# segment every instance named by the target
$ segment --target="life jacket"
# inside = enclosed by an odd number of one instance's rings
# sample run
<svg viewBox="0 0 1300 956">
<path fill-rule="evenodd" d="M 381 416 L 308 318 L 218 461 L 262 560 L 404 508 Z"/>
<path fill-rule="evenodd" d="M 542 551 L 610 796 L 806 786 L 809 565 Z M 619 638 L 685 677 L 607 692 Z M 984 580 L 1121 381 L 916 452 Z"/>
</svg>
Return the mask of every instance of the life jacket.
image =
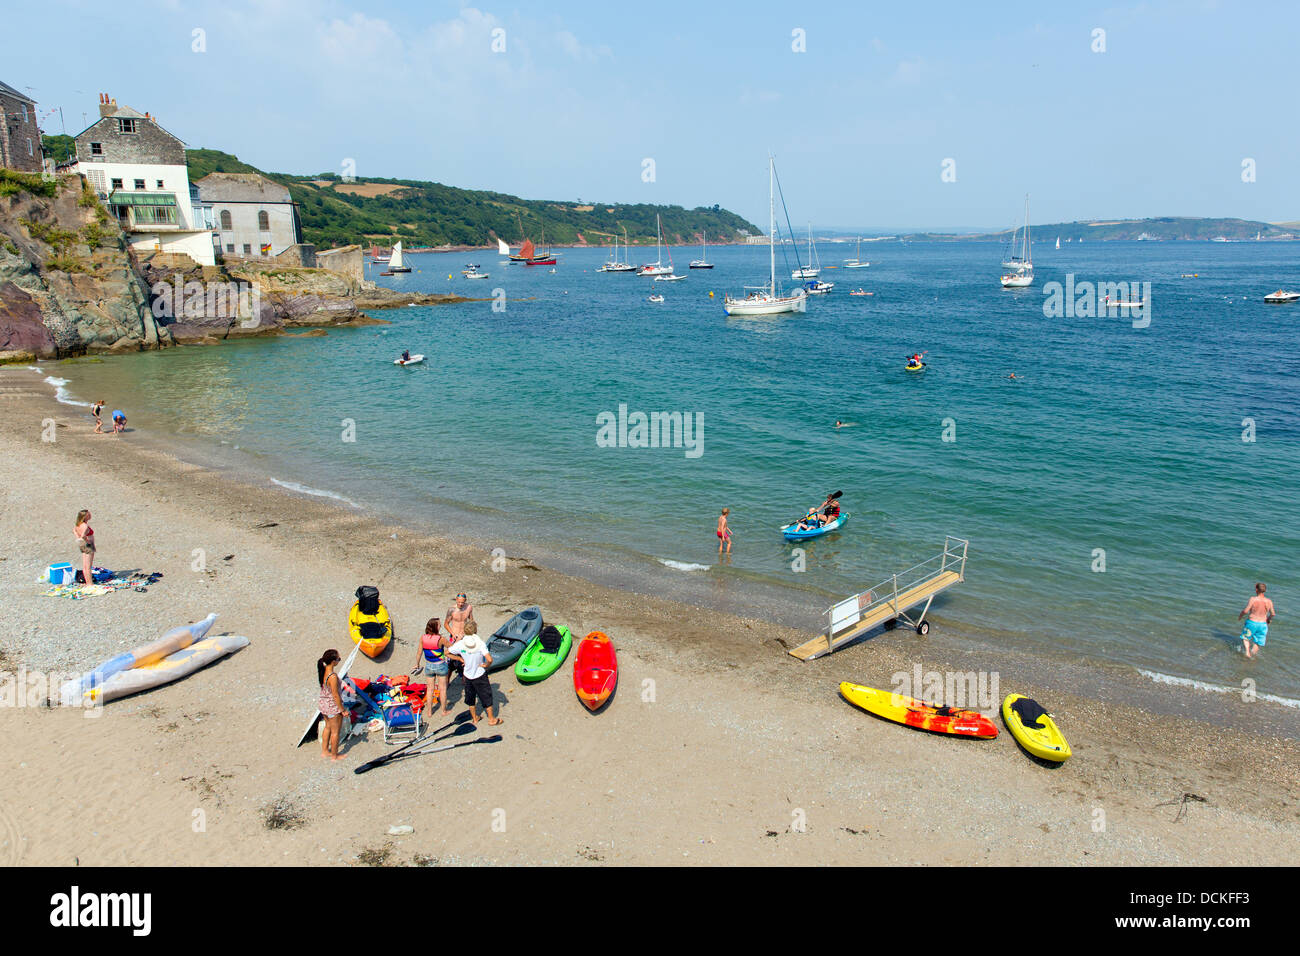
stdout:
<svg viewBox="0 0 1300 956">
<path fill-rule="evenodd" d="M 425 659 L 431 662 L 438 662 L 445 659 L 445 649 L 438 646 L 442 639 L 442 634 L 435 634 L 425 633 L 422 637 L 421 641 Z"/>
</svg>

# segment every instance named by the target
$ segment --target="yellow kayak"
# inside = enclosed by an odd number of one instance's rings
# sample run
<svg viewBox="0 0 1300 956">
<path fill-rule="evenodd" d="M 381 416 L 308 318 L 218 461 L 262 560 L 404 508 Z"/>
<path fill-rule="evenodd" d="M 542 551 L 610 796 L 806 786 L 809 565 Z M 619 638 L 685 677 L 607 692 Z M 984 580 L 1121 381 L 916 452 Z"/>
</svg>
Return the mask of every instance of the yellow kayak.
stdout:
<svg viewBox="0 0 1300 956">
<path fill-rule="evenodd" d="M 883 718 L 918 729 L 953 735 L 988 739 L 998 736 L 998 730 L 990 719 L 976 711 L 950 707 L 937 707 L 899 694 L 842 681 L 839 688 L 841 695 L 850 703 Z"/>
<path fill-rule="evenodd" d="M 1055 762 L 1063 762 L 1071 756 L 1071 749 L 1050 714 L 1046 713 L 1036 701 L 1019 694 L 1010 694 L 1003 700 L 1002 713 L 1004 721 L 1015 739 L 1031 754 L 1039 758 Z"/>
</svg>

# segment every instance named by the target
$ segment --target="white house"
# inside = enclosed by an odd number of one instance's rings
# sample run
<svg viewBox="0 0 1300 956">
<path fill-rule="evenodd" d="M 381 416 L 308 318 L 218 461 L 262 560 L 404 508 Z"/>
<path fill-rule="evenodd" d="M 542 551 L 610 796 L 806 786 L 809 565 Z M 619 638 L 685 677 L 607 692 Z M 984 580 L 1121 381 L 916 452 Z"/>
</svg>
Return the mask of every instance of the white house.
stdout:
<svg viewBox="0 0 1300 956">
<path fill-rule="evenodd" d="M 189 181 L 184 143 L 161 127 L 151 115 L 117 105 L 116 101 L 101 93 L 99 107 L 100 119 L 75 137 L 77 159 L 76 170 L 85 177 L 124 229 L 133 248 L 143 254 L 158 252 L 186 254 L 200 265 L 215 265 L 212 209 L 201 201 L 198 190 Z"/>
<path fill-rule="evenodd" d="M 219 246 L 223 255 L 242 257 L 278 257 L 291 247 L 302 243 L 301 228 L 296 207 L 287 188 L 257 174 L 214 172 L 196 182 L 203 203 L 212 207 Z"/>
</svg>

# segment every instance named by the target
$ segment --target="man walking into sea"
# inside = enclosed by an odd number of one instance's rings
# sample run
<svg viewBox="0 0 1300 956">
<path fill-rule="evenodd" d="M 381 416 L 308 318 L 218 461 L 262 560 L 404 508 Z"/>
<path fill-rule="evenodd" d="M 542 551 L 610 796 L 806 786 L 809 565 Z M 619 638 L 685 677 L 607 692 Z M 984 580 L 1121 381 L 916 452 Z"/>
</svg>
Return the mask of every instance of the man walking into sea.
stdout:
<svg viewBox="0 0 1300 956">
<path fill-rule="evenodd" d="M 1239 619 L 1246 618 L 1241 637 L 1243 644 L 1243 651 L 1248 658 L 1256 657 L 1260 648 L 1265 645 L 1268 627 L 1275 614 L 1273 602 L 1265 596 L 1266 586 L 1262 583 L 1256 583 L 1254 595 L 1239 615 Z"/>
</svg>

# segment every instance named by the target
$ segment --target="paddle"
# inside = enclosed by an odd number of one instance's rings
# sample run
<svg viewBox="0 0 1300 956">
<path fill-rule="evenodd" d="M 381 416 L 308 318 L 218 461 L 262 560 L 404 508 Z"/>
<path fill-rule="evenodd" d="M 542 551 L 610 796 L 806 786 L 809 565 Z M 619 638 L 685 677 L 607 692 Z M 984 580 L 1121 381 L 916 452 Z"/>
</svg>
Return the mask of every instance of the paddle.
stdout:
<svg viewBox="0 0 1300 956">
<path fill-rule="evenodd" d="M 806 515 L 786 525 L 782 526 L 778 529 L 784 531 L 786 528 L 798 523 L 815 514 L 820 512 L 824 509 L 821 507 L 811 511 Z M 838 490 L 827 497 L 830 500 L 837 500 L 843 496 L 843 490 Z"/>
<path fill-rule="evenodd" d="M 447 745 L 429 750 L 421 750 L 413 754 L 407 754 L 408 757 L 440 752 L 461 747 L 486 743 L 490 744 L 499 742 L 503 739 L 502 735 L 498 734 L 490 737 L 483 738 Z"/>
<path fill-rule="evenodd" d="M 383 764 L 420 743 L 425 741 L 437 734 L 459 723 L 463 724 L 469 717 L 469 713 L 466 711 L 459 714 L 449 723 L 437 729 L 428 732 L 394 751 L 374 759 L 354 769 L 354 773 L 360 774 Z"/>
</svg>

